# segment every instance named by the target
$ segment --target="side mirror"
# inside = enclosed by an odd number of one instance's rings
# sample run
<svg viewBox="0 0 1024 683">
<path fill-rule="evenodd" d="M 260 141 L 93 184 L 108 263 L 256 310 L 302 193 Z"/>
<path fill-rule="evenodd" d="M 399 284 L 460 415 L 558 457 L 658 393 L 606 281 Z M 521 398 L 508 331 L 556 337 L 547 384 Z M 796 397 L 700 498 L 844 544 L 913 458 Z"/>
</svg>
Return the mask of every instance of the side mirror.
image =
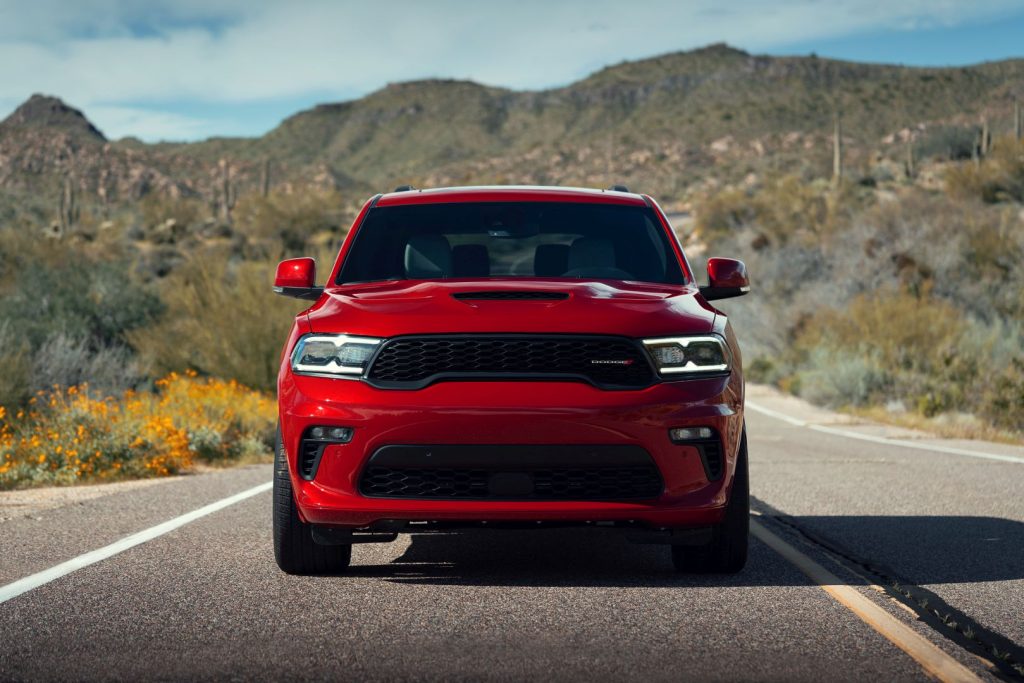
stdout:
<svg viewBox="0 0 1024 683">
<path fill-rule="evenodd" d="M 300 299 L 317 300 L 323 292 L 324 288 L 315 286 L 315 277 L 316 271 L 315 260 L 311 258 L 296 258 L 282 261 L 278 265 L 273 288 L 275 293 Z"/>
<path fill-rule="evenodd" d="M 734 259 L 713 257 L 708 260 L 707 268 L 709 285 L 700 287 L 700 291 L 704 298 L 709 301 L 730 298 L 745 295 L 750 291 L 749 281 L 745 264 L 741 261 Z"/>
</svg>

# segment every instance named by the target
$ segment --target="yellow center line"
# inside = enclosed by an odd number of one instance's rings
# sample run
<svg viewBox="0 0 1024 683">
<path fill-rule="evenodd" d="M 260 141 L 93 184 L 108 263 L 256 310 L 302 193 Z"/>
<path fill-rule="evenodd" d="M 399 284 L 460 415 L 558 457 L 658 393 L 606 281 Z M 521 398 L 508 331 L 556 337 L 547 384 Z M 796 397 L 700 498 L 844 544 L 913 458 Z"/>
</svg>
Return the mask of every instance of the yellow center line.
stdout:
<svg viewBox="0 0 1024 683">
<path fill-rule="evenodd" d="M 915 660 L 931 676 L 942 682 L 981 682 L 980 678 L 955 659 L 880 607 L 806 555 L 768 530 L 760 523 L 752 519 L 750 525 L 753 536 L 771 548 L 816 583 L 835 600 L 857 615 L 860 619 Z"/>
</svg>

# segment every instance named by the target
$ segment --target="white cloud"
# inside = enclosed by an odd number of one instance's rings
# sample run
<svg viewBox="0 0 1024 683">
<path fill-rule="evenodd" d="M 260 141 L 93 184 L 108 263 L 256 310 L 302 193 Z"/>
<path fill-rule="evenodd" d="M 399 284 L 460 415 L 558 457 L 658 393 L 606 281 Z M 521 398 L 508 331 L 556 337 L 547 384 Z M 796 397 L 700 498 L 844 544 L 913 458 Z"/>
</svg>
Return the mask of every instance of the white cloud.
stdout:
<svg viewBox="0 0 1024 683">
<path fill-rule="evenodd" d="M 183 0 L 136 3 L 129 0 L 83 0 L 75 2 L 0 0 L 0 101 L 21 101 L 34 91 L 54 93 L 86 111 L 110 135 L 200 135 L 201 120 L 158 112 L 160 102 L 241 103 L 317 93 L 329 96 L 373 90 L 386 82 L 436 76 L 464 78 L 515 88 L 540 88 L 567 83 L 602 65 L 722 41 L 754 50 L 871 30 L 957 24 L 994 17 L 1021 6 L 1019 0 L 990 0 L 980 4 L 949 0 L 841 0 L 733 0 L 649 1 L 591 0 L 488 2 L 457 0 L 399 3 L 316 0 L 289 3 Z"/>
</svg>

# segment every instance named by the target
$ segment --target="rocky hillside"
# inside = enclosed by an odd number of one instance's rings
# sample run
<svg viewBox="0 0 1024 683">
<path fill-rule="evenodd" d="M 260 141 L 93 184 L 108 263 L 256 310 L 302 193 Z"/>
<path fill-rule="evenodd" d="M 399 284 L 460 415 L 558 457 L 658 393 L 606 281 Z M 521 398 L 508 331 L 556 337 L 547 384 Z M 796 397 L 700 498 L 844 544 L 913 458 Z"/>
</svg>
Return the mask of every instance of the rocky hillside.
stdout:
<svg viewBox="0 0 1024 683">
<path fill-rule="evenodd" d="M 55 98 L 35 95 L 0 124 L 0 218 L 26 206 L 43 220 L 70 186 L 81 204 L 118 205 L 151 193 L 199 197 L 215 206 L 226 196 L 272 187 L 314 185 L 339 189 L 356 199 L 405 181 L 420 185 L 464 183 L 547 183 L 595 185 L 624 182 L 672 201 L 709 179 L 734 182 L 753 172 L 776 169 L 828 174 L 834 113 L 839 110 L 850 172 L 866 174 L 881 158 L 903 159 L 906 142 L 943 126 L 1010 126 L 1013 98 L 1024 93 L 1024 59 L 940 69 L 851 63 L 814 57 L 761 57 L 719 44 L 702 49 L 611 66 L 567 87 L 535 92 L 517 92 L 461 81 L 423 81 L 390 85 L 356 101 L 320 105 L 292 116 L 261 138 L 213 139 L 196 143 L 147 145 L 134 140 L 108 141 L 81 113 Z"/>
</svg>

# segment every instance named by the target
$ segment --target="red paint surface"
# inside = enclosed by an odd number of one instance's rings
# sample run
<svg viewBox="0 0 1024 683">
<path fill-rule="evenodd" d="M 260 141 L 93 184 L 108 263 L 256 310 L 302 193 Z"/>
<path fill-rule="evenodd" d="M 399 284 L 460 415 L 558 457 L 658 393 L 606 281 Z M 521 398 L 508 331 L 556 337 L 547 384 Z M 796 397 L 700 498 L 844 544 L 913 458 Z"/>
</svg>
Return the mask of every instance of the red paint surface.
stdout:
<svg viewBox="0 0 1024 683">
<path fill-rule="evenodd" d="M 277 269 L 274 283 L 274 287 L 307 288 L 314 286 L 316 268 L 314 258 L 295 258 L 280 262 Z"/>
</svg>

